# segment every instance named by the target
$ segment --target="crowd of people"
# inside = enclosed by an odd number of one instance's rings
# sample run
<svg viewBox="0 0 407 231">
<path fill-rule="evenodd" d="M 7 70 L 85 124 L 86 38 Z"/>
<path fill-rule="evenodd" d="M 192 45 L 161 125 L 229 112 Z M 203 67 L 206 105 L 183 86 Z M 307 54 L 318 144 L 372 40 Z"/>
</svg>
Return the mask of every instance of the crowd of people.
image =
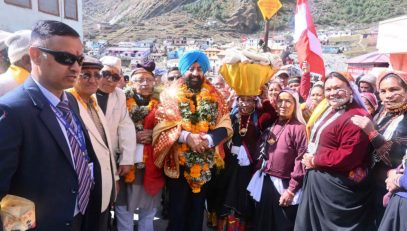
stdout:
<svg viewBox="0 0 407 231">
<path fill-rule="evenodd" d="M 113 230 L 111 211 L 114 210 L 115 228 L 119 231 L 134 230 L 134 213 L 139 213 L 138 230 L 154 231 L 154 218 L 160 210 L 169 218 L 167 231 L 202 230 L 205 215 L 208 227 L 217 230 L 279 230 L 283 231 L 370 230 L 402 230 L 406 229 L 407 197 L 407 117 L 407 73 L 387 70 L 377 76 L 368 74 L 355 78 L 346 72 L 331 72 L 317 82 L 311 81 L 310 64 L 302 63 L 302 76 L 296 76 L 278 66 L 254 64 L 222 64 L 219 76 L 211 77 L 205 76 L 210 67 L 209 58 L 200 50 L 187 51 L 180 59 L 177 67 L 171 68 L 161 81 L 154 73 L 155 65 L 153 60 L 141 63 L 125 78 L 122 72 L 121 59 L 109 55 L 98 59 L 83 54 L 83 45 L 77 32 L 62 22 L 46 20 L 37 22 L 31 31 L 19 31 L 9 35 L 5 41 L 10 64 L 0 78 L 0 199 L 12 195 L 34 202 L 35 222 L 28 227 L 37 230 Z M 17 221 L 2 215 L 0 230 L 20 225 Z M 9 209 L 2 205 L 2 211 Z"/>
</svg>

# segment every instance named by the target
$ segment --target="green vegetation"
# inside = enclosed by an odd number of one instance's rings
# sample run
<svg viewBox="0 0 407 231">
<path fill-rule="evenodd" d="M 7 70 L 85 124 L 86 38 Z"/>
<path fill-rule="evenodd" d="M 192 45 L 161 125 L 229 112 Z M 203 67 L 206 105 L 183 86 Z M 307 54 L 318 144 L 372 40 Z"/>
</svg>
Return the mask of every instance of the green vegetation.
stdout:
<svg viewBox="0 0 407 231">
<path fill-rule="evenodd" d="M 230 6 L 230 1 L 223 1 L 219 2 L 218 0 L 200 0 L 200 1 L 188 4 L 183 6 L 183 10 L 187 11 L 187 12 L 192 14 L 195 17 L 199 19 L 206 19 L 210 17 L 213 17 L 221 21 L 225 21 L 223 20 L 228 17 L 228 10 L 231 8 L 227 8 Z"/>
<path fill-rule="evenodd" d="M 352 24 L 368 24 L 377 22 L 386 19 L 402 15 L 407 13 L 407 1 L 403 0 L 313 0 L 314 18 L 316 24 L 330 26 L 344 26 Z"/>
<path fill-rule="evenodd" d="M 343 26 L 359 24 L 368 24 L 377 22 L 386 19 L 402 15 L 407 13 L 407 0 L 309 0 L 313 14 L 314 21 L 317 25 L 330 26 Z M 201 0 L 183 6 L 183 9 L 189 13 L 194 17 L 205 20 L 212 17 L 223 22 L 230 16 L 231 10 L 235 8 L 236 0 Z M 295 1 L 289 0 L 280 0 L 283 6 L 277 14 L 271 20 L 271 25 L 273 29 L 289 29 L 294 27 L 294 23 Z M 262 29 L 262 20 L 260 12 L 258 10 L 259 18 L 258 22 Z M 257 0 L 251 0 L 253 4 L 257 4 Z"/>
</svg>

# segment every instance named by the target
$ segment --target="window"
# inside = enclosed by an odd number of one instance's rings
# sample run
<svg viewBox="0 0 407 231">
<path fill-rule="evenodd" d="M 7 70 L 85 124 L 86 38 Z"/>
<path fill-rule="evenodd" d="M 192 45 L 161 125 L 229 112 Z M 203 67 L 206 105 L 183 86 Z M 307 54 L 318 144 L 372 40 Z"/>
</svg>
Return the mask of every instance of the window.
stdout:
<svg viewBox="0 0 407 231">
<path fill-rule="evenodd" d="M 32 9 L 30 8 L 32 8 L 31 4 L 31 0 L 5 0 L 5 3 L 21 7 L 26 8 Z"/>
<path fill-rule="evenodd" d="M 59 1 L 57 0 L 38 0 L 38 10 L 41 12 L 53 15 L 58 16 L 60 15 L 59 10 Z"/>
<path fill-rule="evenodd" d="M 64 3 L 64 8 L 65 18 L 69 19 L 78 20 L 78 7 L 77 0 L 65 0 Z"/>
</svg>

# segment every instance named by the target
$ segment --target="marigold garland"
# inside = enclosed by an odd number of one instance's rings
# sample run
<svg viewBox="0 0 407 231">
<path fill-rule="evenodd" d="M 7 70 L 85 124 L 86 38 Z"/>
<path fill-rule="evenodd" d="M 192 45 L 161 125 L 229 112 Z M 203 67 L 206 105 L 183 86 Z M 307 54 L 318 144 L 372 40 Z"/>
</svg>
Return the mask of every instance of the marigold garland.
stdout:
<svg viewBox="0 0 407 231">
<path fill-rule="evenodd" d="M 215 89 L 205 81 L 199 93 L 194 93 L 188 90 L 186 84 L 182 84 L 177 93 L 177 97 L 179 102 L 179 110 L 182 117 L 182 129 L 196 134 L 202 133 L 206 133 L 210 130 L 215 129 L 219 111 L 218 110 L 218 99 L 216 98 Z M 199 193 L 203 184 L 207 183 L 211 178 L 210 168 L 215 164 L 215 159 L 218 159 L 213 148 L 201 154 L 194 152 L 185 144 L 177 144 L 177 152 L 179 155 L 179 163 L 181 166 L 185 166 L 184 176 L 189 184 L 194 193 Z M 194 95 L 196 102 L 196 107 L 193 99 Z"/>
<path fill-rule="evenodd" d="M 135 125 L 136 130 L 141 132 L 144 128 L 144 119 L 151 111 L 154 108 L 159 104 L 158 100 L 151 98 L 148 105 L 146 106 L 138 106 L 135 98 L 135 94 L 133 89 L 129 87 L 125 89 L 126 101 L 126 105 L 129 112 L 130 117 Z M 135 165 L 133 165 L 130 170 L 124 177 L 124 179 L 125 183 L 129 183 L 129 184 L 134 182 L 136 178 L 136 169 Z M 145 163 L 148 155 L 144 149 L 143 154 L 143 163 Z"/>
<path fill-rule="evenodd" d="M 71 88 L 66 91 L 70 93 L 71 93 L 86 110 L 88 109 L 88 103 L 84 101 L 75 88 Z M 91 104 L 93 108 L 97 111 L 98 109 L 97 101 L 95 96 L 93 95 L 90 96 L 91 102 Z"/>
<path fill-rule="evenodd" d="M 137 105 L 135 94 L 134 90 L 130 87 L 125 89 L 126 101 L 126 105 L 128 109 L 130 117 L 134 123 L 137 131 L 139 131 L 143 130 L 143 123 L 144 119 L 150 112 L 150 111 L 158 105 L 158 100 L 154 98 L 151 98 L 148 105 L 146 106 L 141 106 Z"/>
</svg>

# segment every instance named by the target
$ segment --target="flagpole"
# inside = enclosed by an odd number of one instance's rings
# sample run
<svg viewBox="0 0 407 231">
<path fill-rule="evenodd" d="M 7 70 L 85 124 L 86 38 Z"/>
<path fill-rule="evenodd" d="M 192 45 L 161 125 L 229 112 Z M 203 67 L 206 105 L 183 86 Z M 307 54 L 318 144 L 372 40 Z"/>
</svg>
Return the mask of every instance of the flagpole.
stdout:
<svg viewBox="0 0 407 231">
<path fill-rule="evenodd" d="M 257 4 L 262 14 L 265 21 L 265 34 L 263 46 L 263 52 L 267 52 L 268 50 L 268 43 L 269 27 L 270 21 L 272 17 L 282 6 L 280 0 L 258 0 Z"/>
<path fill-rule="evenodd" d="M 268 50 L 268 44 L 269 32 L 270 20 L 265 20 L 265 34 L 264 41 L 263 52 L 267 52 Z"/>
</svg>

